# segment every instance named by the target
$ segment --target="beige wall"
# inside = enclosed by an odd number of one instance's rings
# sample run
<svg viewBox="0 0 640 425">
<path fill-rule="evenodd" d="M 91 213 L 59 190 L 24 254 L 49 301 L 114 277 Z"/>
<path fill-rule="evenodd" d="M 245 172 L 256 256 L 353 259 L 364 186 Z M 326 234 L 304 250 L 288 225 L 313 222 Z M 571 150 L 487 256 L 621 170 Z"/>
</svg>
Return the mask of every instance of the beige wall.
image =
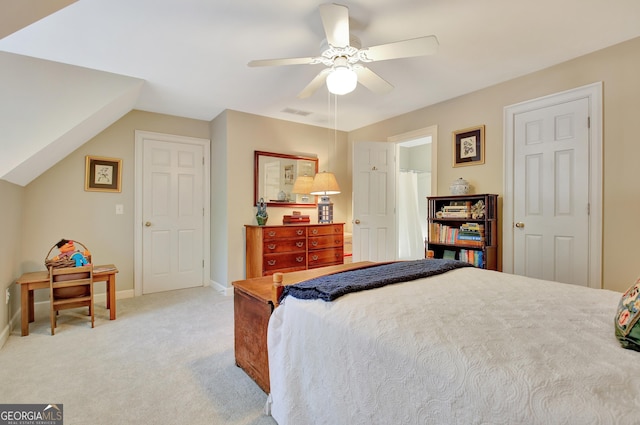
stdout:
<svg viewBox="0 0 640 425">
<path fill-rule="evenodd" d="M 212 238 L 219 238 L 220 246 L 212 250 L 212 256 L 219 255 L 227 258 L 226 268 L 215 257 L 211 262 L 217 264 L 216 269 L 212 268 L 212 280 L 224 286 L 229 286 L 233 280 L 244 279 L 245 273 L 245 224 L 256 224 L 255 213 L 253 169 L 255 150 L 307 156 L 317 156 L 319 160 L 319 169 L 334 172 L 341 188 L 342 193 L 331 197 L 334 207 L 334 222 L 347 222 L 351 199 L 351 178 L 347 171 L 347 134 L 339 131 L 335 142 L 333 131 L 324 128 L 305 125 L 234 111 L 226 111 L 223 119 L 216 118 L 212 130 L 214 146 L 221 142 L 215 138 L 225 139 L 226 152 L 220 148 L 221 156 L 212 158 L 212 167 L 226 168 L 226 175 L 220 180 L 226 180 L 226 195 L 223 189 L 219 189 L 220 198 L 226 201 L 227 221 L 212 222 Z M 281 224 L 283 215 L 292 213 L 293 208 L 279 207 L 268 207 L 269 224 Z M 312 222 L 317 222 L 317 213 L 315 208 L 295 208 L 310 215 Z M 225 131 L 216 130 L 223 125 Z M 220 237 L 226 232 L 227 238 Z M 212 204 L 220 201 L 212 199 Z"/>
<path fill-rule="evenodd" d="M 339 132 L 334 148 L 333 133 L 329 130 L 227 110 L 210 123 L 203 121 L 137 111 L 129 113 L 24 188 L 0 181 L 0 225 L 3 241 L 0 251 L 0 281 L 6 289 L 23 272 L 42 269 L 45 254 L 56 241 L 63 237 L 80 240 L 92 249 L 95 263 L 113 262 L 119 266 L 118 291 L 133 290 L 134 131 L 141 130 L 212 139 L 211 177 L 212 257 L 211 279 L 224 286 L 244 277 L 244 224 L 255 223 L 255 207 L 253 197 L 253 151 L 257 150 L 319 156 L 319 169 L 335 171 L 343 193 L 332 197 L 337 222 L 351 223 L 351 148 L 354 141 L 386 141 L 388 137 L 434 125 L 438 125 L 438 192 L 444 194 L 453 179 L 464 177 L 474 185 L 476 192 L 503 193 L 503 110 L 505 106 L 599 81 L 604 83 L 604 165 L 603 282 L 605 288 L 621 291 L 626 289 L 638 275 L 636 241 L 640 239 L 640 228 L 632 222 L 640 208 L 640 193 L 635 182 L 640 181 L 638 162 L 640 147 L 634 125 L 640 114 L 640 78 L 636 75 L 640 65 L 640 38 L 508 82 L 347 133 Z M 84 155 L 89 155 L 123 158 L 123 193 L 84 192 Z M 451 165 L 451 131 L 486 124 L 486 164 L 455 169 Z M 18 309 L 18 295 L 14 288 L 12 308 L 0 307 L 0 329 L 5 329 L 10 316 Z M 278 223 L 293 209 L 270 207 L 269 223 Z M 124 204 L 124 215 L 115 215 L 115 204 Z M 315 209 L 305 209 L 316 221 Z"/>
<path fill-rule="evenodd" d="M 0 198 L 2 206 L 0 210 L 0 233 L 1 237 L 0 250 L 0 347 L 8 336 L 8 323 L 14 317 L 20 306 L 20 299 L 19 288 L 14 283 L 23 271 L 20 264 L 20 257 L 21 247 L 29 245 L 29 241 L 24 238 L 21 231 L 23 226 L 23 212 L 24 188 L 4 181 L 0 180 Z M 9 306 L 5 302 L 5 292 L 8 287 L 10 291 L 11 299 Z"/>
<path fill-rule="evenodd" d="M 503 107 L 527 100 L 601 81 L 604 88 L 604 192 L 603 255 L 603 288 L 625 291 L 640 273 L 637 259 L 638 249 L 635 241 L 640 240 L 640 227 L 633 225 L 634 213 L 640 210 L 640 188 L 634 183 L 640 181 L 638 162 L 640 146 L 634 127 L 640 115 L 640 78 L 637 71 L 640 67 L 640 38 L 621 44 L 514 80 L 372 125 L 349 133 L 349 143 L 364 140 L 386 141 L 387 137 L 432 125 L 438 125 L 438 193 L 448 195 L 448 186 L 457 177 L 465 177 L 475 188 L 476 193 L 496 193 L 503 195 Z M 480 124 L 486 124 L 486 161 L 484 165 L 458 168 L 452 168 L 451 136 L 453 131 Z"/>
<path fill-rule="evenodd" d="M 135 131 L 141 130 L 209 139 L 209 122 L 138 111 L 132 111 L 62 160 L 25 187 L 23 216 L 24 222 L 22 237 L 28 243 L 23 243 L 20 258 L 23 272 L 44 269 L 44 258 L 51 247 L 62 237 L 79 241 L 91 249 L 94 264 L 114 263 L 118 267 L 117 292 L 133 290 L 133 276 L 134 248 L 133 243 L 134 221 L 134 153 Z M 84 192 L 85 155 L 92 155 L 119 158 L 123 160 L 122 193 Z M 115 215 L 115 204 L 123 204 L 124 215 Z M 37 299 L 46 298 L 47 294 L 37 290 Z M 97 293 L 104 292 L 104 288 L 97 287 Z"/>
</svg>

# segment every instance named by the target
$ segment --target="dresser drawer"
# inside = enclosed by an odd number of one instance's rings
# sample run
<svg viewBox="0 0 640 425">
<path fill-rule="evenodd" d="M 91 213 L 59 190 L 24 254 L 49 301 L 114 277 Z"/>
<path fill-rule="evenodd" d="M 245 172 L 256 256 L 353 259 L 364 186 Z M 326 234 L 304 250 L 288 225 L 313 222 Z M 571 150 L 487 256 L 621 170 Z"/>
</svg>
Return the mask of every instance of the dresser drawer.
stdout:
<svg viewBox="0 0 640 425">
<path fill-rule="evenodd" d="M 287 238 L 306 237 L 306 227 L 296 227 L 282 226 L 280 227 L 272 227 L 263 229 L 263 240 L 278 239 Z"/>
<path fill-rule="evenodd" d="M 302 238 L 303 239 L 276 239 L 264 241 L 263 246 L 264 254 L 277 253 L 291 252 L 300 251 L 305 252 L 307 243 L 306 239 Z"/>
<path fill-rule="evenodd" d="M 331 225 L 313 226 L 309 226 L 308 231 L 308 236 L 310 237 L 336 234 L 343 235 L 343 224 L 337 225 Z"/>
<path fill-rule="evenodd" d="M 309 268 L 320 267 L 333 264 L 339 264 L 343 263 L 344 259 L 343 254 L 343 250 L 342 246 L 338 248 L 333 248 L 309 252 L 308 265 Z"/>
<path fill-rule="evenodd" d="M 263 271 L 266 273 L 281 269 L 290 268 L 295 268 L 299 267 L 302 269 L 306 268 L 306 261 L 307 259 L 306 252 L 271 254 L 265 254 L 264 256 Z"/>
<path fill-rule="evenodd" d="M 338 235 L 322 236 L 308 238 L 309 250 L 310 250 L 339 247 L 343 247 L 343 234 Z"/>
</svg>

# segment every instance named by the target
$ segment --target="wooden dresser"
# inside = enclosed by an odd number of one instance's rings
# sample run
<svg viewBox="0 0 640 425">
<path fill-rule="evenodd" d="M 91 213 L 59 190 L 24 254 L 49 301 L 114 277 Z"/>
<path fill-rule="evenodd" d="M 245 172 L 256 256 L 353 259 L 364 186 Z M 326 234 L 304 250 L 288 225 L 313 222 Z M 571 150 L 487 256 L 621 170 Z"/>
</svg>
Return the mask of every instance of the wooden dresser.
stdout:
<svg viewBox="0 0 640 425">
<path fill-rule="evenodd" d="M 285 273 L 344 263 L 344 223 L 331 223 L 330 224 L 280 225 L 268 226 L 246 225 L 246 279 L 270 275 L 276 272 L 281 272 Z"/>
</svg>

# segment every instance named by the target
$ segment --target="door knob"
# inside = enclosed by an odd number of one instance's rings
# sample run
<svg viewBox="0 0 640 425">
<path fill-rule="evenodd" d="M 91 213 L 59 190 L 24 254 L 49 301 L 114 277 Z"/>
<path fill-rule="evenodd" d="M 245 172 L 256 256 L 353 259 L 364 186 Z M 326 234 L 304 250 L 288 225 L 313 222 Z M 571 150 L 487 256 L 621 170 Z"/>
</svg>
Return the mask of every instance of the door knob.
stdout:
<svg viewBox="0 0 640 425">
<path fill-rule="evenodd" d="M 517 222 L 516 224 L 515 222 L 515 227 L 518 228 L 524 228 L 525 226 L 526 225 L 522 222 Z"/>
<path fill-rule="evenodd" d="M 360 224 L 360 220 L 358 219 L 356 219 L 355 222 L 355 224 Z"/>
<path fill-rule="evenodd" d="M 145 221 L 145 226 L 148 227 L 152 226 L 151 225 L 151 222 L 147 221 L 146 223 Z"/>
</svg>

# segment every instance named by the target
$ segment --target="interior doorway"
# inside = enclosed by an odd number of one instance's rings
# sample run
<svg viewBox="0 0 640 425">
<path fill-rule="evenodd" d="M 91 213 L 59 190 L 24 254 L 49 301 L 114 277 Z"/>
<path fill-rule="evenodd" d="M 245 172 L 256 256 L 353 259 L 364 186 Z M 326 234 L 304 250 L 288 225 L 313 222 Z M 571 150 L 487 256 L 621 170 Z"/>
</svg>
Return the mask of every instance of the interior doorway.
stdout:
<svg viewBox="0 0 640 425">
<path fill-rule="evenodd" d="M 408 260 L 424 258 L 425 239 L 427 238 L 427 197 L 435 192 L 436 161 L 434 161 L 437 132 L 437 126 L 432 126 L 427 128 L 389 138 L 396 143 L 397 189 L 396 207 L 397 233 L 397 258 L 401 260 Z"/>
</svg>

